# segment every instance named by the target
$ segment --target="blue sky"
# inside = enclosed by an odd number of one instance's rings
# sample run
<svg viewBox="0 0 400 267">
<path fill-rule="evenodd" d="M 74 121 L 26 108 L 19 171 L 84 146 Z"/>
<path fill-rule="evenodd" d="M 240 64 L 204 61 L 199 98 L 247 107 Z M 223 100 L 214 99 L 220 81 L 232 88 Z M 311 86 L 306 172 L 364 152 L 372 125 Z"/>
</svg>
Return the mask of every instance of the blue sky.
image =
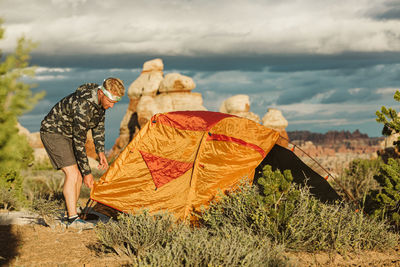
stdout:
<svg viewBox="0 0 400 267">
<path fill-rule="evenodd" d="M 235 94 L 246 94 L 250 96 L 251 111 L 262 117 L 271 107 L 280 109 L 289 123 L 287 130 L 307 130 L 317 132 L 325 132 L 331 130 L 358 130 L 371 136 L 380 136 L 382 127 L 375 122 L 375 112 L 383 105 L 399 109 L 400 105 L 393 100 L 393 94 L 399 88 L 400 72 L 400 1 L 370 0 L 360 0 L 244 1 L 236 0 L 224 1 L 192 0 L 170 1 L 153 0 L 141 1 L 39 0 L 28 1 L 16 0 L 0 0 L 0 17 L 4 19 L 5 38 L 0 41 L 0 49 L 5 53 L 13 51 L 17 38 L 23 35 L 39 44 L 32 54 L 32 63 L 38 66 L 36 78 L 30 81 L 38 85 L 33 91 L 44 90 L 48 93 L 35 109 L 21 118 L 21 123 L 31 131 L 38 131 L 41 120 L 56 102 L 85 82 L 101 82 L 105 77 L 114 76 L 123 79 L 127 88 L 139 75 L 144 61 L 160 57 L 164 63 L 164 73 L 178 72 L 192 77 L 197 85 L 194 91 L 202 93 L 205 107 L 216 112 L 223 100 Z M 107 149 L 111 147 L 119 131 L 119 124 L 130 100 L 126 97 L 107 114 L 106 127 Z"/>
</svg>

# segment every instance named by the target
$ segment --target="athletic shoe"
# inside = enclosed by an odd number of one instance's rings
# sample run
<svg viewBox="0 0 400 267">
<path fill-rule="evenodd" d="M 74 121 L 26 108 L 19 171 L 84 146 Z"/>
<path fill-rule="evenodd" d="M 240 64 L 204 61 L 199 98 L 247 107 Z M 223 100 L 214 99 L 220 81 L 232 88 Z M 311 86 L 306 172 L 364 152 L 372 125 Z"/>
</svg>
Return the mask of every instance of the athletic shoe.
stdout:
<svg viewBox="0 0 400 267">
<path fill-rule="evenodd" d="M 67 223 L 66 226 L 67 228 L 82 229 L 80 230 L 92 229 L 94 228 L 94 224 L 83 220 L 78 217 L 76 219 L 71 222 Z"/>
</svg>

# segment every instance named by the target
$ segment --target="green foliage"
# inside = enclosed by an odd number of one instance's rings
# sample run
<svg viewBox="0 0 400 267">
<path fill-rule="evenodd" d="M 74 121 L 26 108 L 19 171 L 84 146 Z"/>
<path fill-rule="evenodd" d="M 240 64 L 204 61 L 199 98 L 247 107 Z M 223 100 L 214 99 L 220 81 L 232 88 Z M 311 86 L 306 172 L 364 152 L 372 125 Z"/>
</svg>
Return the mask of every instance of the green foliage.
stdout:
<svg viewBox="0 0 400 267">
<path fill-rule="evenodd" d="M 248 231 L 258 234 L 267 235 L 271 237 L 276 241 L 281 241 L 285 239 L 286 232 L 285 230 L 289 221 L 299 195 L 299 191 L 294 188 L 291 182 L 293 179 L 290 171 L 286 171 L 282 174 L 279 170 L 273 171 L 271 167 L 267 165 L 263 169 L 263 175 L 258 182 L 261 186 L 262 190 L 261 195 L 258 193 L 257 189 L 245 184 L 240 187 L 240 190 L 229 195 L 229 197 L 224 197 L 219 201 L 211 204 L 209 209 L 204 210 L 200 218 L 200 223 L 213 229 L 217 229 L 222 226 L 228 224 L 244 228 Z"/>
<path fill-rule="evenodd" d="M 121 255 L 129 255 L 134 266 L 271 266 L 283 266 L 286 262 L 282 252 L 282 248 L 272 245 L 267 238 L 254 235 L 241 231 L 240 228 L 229 226 L 221 227 L 218 232 L 203 228 L 192 228 L 186 224 L 175 223 L 172 217 L 166 214 L 158 214 L 151 216 L 146 212 L 135 215 L 121 215 L 116 222 L 112 221 L 105 224 L 101 223 L 96 227 L 96 232 L 103 245 Z"/>
<path fill-rule="evenodd" d="M 378 110 L 376 113 L 377 119 L 376 117 L 377 122 L 382 123 L 384 126 L 382 132 L 383 135 L 388 136 L 394 133 L 399 133 L 400 131 L 400 119 L 398 116 L 397 112 L 392 108 L 387 108 L 383 106 L 382 105 L 380 113 Z M 396 91 L 394 95 L 394 99 L 399 102 L 400 102 L 400 91 Z M 395 144 L 399 150 L 400 146 L 400 139 L 399 139 L 393 143 Z"/>
<path fill-rule="evenodd" d="M 106 224 L 100 223 L 97 228 L 97 233 L 100 240 L 104 245 L 116 251 L 120 255 L 126 255 L 130 256 L 134 255 L 139 256 L 144 252 L 163 240 L 167 241 L 172 239 L 172 231 L 169 230 L 173 224 L 173 220 L 168 215 L 160 214 L 154 216 L 149 216 L 149 212 L 145 211 L 137 215 L 127 215 L 123 214 L 119 216 L 116 222 L 112 221 Z"/>
<path fill-rule="evenodd" d="M 59 172 L 46 172 L 46 176 L 32 177 L 26 178 L 24 184 L 24 192 L 29 200 L 33 201 L 35 199 L 58 200 L 63 199 L 63 188 L 64 180 L 63 175 Z"/>
<path fill-rule="evenodd" d="M 32 94 L 31 86 L 21 81 L 21 77 L 34 75 L 34 68 L 28 67 L 30 56 L 29 54 L 34 44 L 23 37 L 18 40 L 16 49 L 14 53 L 9 55 L 0 62 L 0 169 L 5 170 L 18 170 L 27 166 L 33 160 L 32 151 L 27 142 L 25 137 L 18 134 L 17 122 L 17 118 L 25 112 L 31 110 L 39 99 L 43 97 L 44 93 Z M 2 37 L 3 29 L 0 30 L 0 38 Z"/>
<path fill-rule="evenodd" d="M 388 231 L 388 227 L 384 222 L 371 219 L 360 213 L 355 212 L 353 208 L 345 204 L 331 205 L 323 204 L 311 196 L 307 188 L 297 188 L 286 183 L 290 180 L 290 176 L 287 172 L 282 175 L 272 171 L 268 166 L 264 170 L 261 191 L 276 195 L 270 198 L 266 195 L 260 195 L 254 187 L 245 186 L 240 190 L 222 198 L 218 203 L 214 203 L 198 217 L 200 224 L 215 231 L 227 225 L 231 225 L 239 228 L 243 231 L 259 236 L 265 236 L 289 249 L 310 251 L 325 250 L 336 250 L 342 252 L 347 250 L 366 249 L 377 249 L 392 248 L 397 244 L 398 236 Z M 274 190 L 265 190 L 265 186 L 275 188 Z M 286 181 L 277 179 L 279 176 Z"/>
<path fill-rule="evenodd" d="M 65 209 L 64 202 L 65 201 L 51 199 L 35 198 L 37 199 L 33 199 L 31 204 L 29 207 L 30 210 L 37 214 L 44 220 L 45 224 L 52 227 L 56 224 L 56 220 L 59 219 Z"/>
<path fill-rule="evenodd" d="M 287 226 L 287 233 L 285 242 L 286 247 L 296 251 L 301 250 L 311 251 L 323 250 L 327 251 L 332 250 L 342 253 L 353 250 L 372 250 L 372 249 L 384 251 L 397 246 L 399 240 L 399 236 L 391 232 L 388 225 L 384 221 L 372 219 L 362 213 L 357 211 L 351 206 L 347 204 L 337 205 L 330 205 L 324 204 L 311 197 L 307 191 L 301 190 L 300 197 L 295 209 Z"/>
<path fill-rule="evenodd" d="M 397 229 L 400 229 L 400 164 L 399 160 L 389 158 L 388 163 L 381 166 L 379 174 L 374 177 L 379 184 L 381 189 L 372 190 L 367 197 L 365 206 L 366 211 L 376 217 L 388 219 Z"/>
<path fill-rule="evenodd" d="M 33 171 L 45 171 L 52 170 L 54 169 L 50 162 L 51 161 L 47 158 L 40 160 L 35 160 L 30 168 Z"/>
<path fill-rule="evenodd" d="M 364 203 L 365 198 L 369 191 L 374 190 L 378 188 L 378 184 L 373 177 L 379 172 L 380 167 L 384 162 L 379 158 L 377 159 L 356 159 L 349 163 L 349 167 L 345 169 L 343 173 L 339 179 L 342 186 L 347 189 L 354 199 L 359 203 Z M 333 185 L 338 193 L 342 191 L 335 182 Z"/>
<path fill-rule="evenodd" d="M 0 208 L 7 209 L 18 209 L 24 203 L 25 199 L 23 192 L 23 179 L 17 171 L 2 171 L 0 174 Z"/>
</svg>

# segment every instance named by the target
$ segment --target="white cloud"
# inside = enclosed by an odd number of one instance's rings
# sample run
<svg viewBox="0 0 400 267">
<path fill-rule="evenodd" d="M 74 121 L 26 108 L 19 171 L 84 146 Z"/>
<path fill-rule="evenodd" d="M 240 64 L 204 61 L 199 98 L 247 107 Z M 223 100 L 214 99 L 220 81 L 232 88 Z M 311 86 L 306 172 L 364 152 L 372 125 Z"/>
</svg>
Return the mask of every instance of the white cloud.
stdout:
<svg viewBox="0 0 400 267">
<path fill-rule="evenodd" d="M 400 51 L 400 22 L 396 20 L 385 21 L 372 19 L 366 16 L 373 10 L 383 10 L 386 1 L 355 0 L 323 1 L 242 1 L 238 0 L 206 1 L 178 1 L 174 2 L 157 0 L 137 1 L 113 1 L 108 2 L 76 0 L 60 1 L 62 0 L 42 1 L 2 0 L 0 4 L 0 17 L 5 18 L 6 38 L 3 51 L 10 51 L 15 45 L 15 39 L 23 33 L 41 45 L 34 51 L 51 54 L 90 53 L 157 53 L 167 55 L 197 55 L 201 53 L 216 54 L 232 53 L 237 54 L 292 53 L 306 53 L 329 54 L 347 51 L 377 52 L 382 51 Z"/>
<path fill-rule="evenodd" d="M 376 90 L 376 93 L 379 94 L 387 96 L 389 95 L 392 96 L 394 95 L 396 91 L 400 90 L 400 88 L 380 88 Z"/>
<path fill-rule="evenodd" d="M 37 74 L 46 73 L 60 73 L 69 72 L 73 69 L 69 68 L 54 68 L 39 66 L 40 67 L 36 67 L 36 72 Z"/>
<path fill-rule="evenodd" d="M 35 81 L 40 81 L 57 80 L 65 79 L 68 77 L 64 75 L 39 75 L 32 78 L 33 81 L 37 80 Z"/>
<path fill-rule="evenodd" d="M 351 95 L 355 95 L 359 93 L 364 89 L 361 88 L 350 88 L 352 89 L 348 89 L 348 91 Z"/>
</svg>

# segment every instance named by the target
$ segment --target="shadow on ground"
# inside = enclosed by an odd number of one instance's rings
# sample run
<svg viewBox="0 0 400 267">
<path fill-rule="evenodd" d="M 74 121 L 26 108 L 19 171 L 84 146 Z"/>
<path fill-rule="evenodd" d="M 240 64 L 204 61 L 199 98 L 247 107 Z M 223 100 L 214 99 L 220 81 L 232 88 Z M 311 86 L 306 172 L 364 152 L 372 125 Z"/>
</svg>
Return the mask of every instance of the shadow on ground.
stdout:
<svg viewBox="0 0 400 267">
<path fill-rule="evenodd" d="M 12 225 L 0 225 L 0 265 L 3 266 L 8 266 L 10 261 L 16 257 L 17 255 L 17 248 L 19 244 L 20 240 L 20 239 L 17 235 L 13 233 L 12 229 Z"/>
</svg>

